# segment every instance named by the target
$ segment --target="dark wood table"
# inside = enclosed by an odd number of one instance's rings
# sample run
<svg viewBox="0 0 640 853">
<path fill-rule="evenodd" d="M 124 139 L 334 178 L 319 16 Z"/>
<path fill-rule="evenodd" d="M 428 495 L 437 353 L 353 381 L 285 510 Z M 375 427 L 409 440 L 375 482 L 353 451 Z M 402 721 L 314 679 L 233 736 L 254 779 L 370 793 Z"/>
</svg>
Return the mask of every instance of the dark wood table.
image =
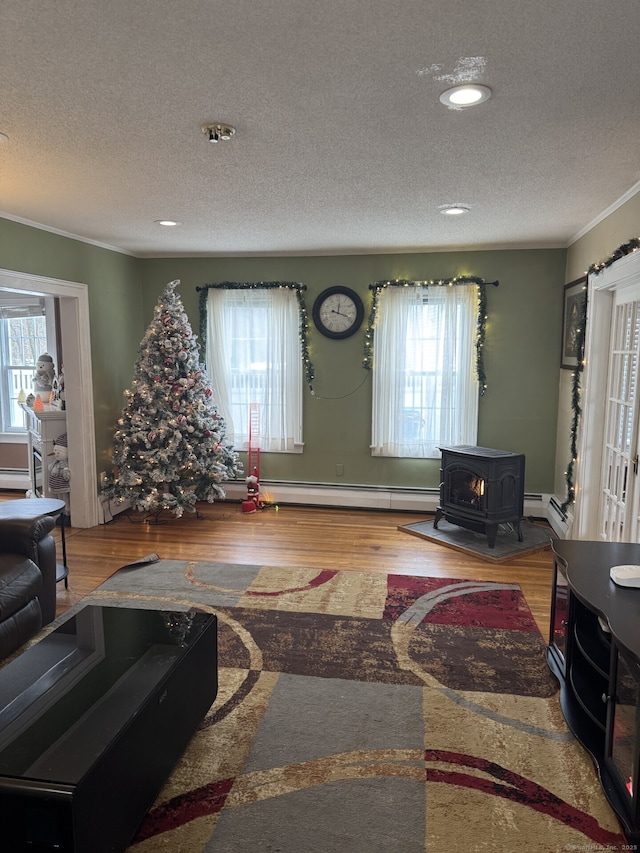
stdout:
<svg viewBox="0 0 640 853">
<path fill-rule="evenodd" d="M 67 564 L 65 534 L 65 522 L 64 513 L 66 505 L 64 500 L 51 498 L 26 498 L 0 502 L 0 519 L 19 519 L 36 520 L 41 517 L 47 515 L 60 518 L 62 557 L 62 563 L 56 563 L 56 583 L 64 580 L 65 588 L 68 588 L 68 576 L 69 572 Z"/>
</svg>

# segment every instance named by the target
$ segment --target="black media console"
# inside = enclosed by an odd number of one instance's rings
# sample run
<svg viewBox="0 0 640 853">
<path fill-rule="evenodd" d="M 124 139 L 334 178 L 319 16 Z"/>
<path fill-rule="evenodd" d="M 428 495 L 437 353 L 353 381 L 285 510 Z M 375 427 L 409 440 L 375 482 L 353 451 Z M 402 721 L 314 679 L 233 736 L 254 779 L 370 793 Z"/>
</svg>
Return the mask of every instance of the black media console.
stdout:
<svg viewBox="0 0 640 853">
<path fill-rule="evenodd" d="M 552 542 L 554 565 L 550 634 L 547 657 L 549 667 L 560 683 L 560 700 L 564 716 L 572 732 L 591 755 L 597 767 L 604 792 L 620 820 L 629 841 L 635 843 L 640 841 L 640 588 L 625 588 L 615 585 L 609 574 L 612 565 L 640 564 L 640 544 L 563 540 Z"/>
<path fill-rule="evenodd" d="M 217 617 L 198 611 L 180 612 L 88 605 L 35 645 L 0 669 L 0 825 L 2 829 L 2 850 L 13 853 L 112 853 L 124 850 L 217 694 Z"/>
</svg>

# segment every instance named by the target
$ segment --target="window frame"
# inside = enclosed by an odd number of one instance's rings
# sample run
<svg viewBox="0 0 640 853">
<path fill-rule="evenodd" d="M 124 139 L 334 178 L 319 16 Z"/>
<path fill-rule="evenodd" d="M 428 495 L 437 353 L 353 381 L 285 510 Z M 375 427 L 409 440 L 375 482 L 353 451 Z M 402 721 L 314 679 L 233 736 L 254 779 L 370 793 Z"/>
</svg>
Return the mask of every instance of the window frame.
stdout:
<svg viewBox="0 0 640 853">
<path fill-rule="evenodd" d="M 272 282 L 243 284 L 227 282 L 201 288 L 201 341 L 204 362 L 213 388 L 216 404 L 225 420 L 229 439 L 236 450 L 248 450 L 250 438 L 252 448 L 265 452 L 286 453 L 303 453 L 303 395 L 304 373 L 309 383 L 313 376 L 306 343 L 306 312 L 301 292 L 306 287 L 297 283 Z M 238 312 L 241 301 L 245 303 L 244 308 L 256 312 L 250 327 L 262 329 L 268 348 L 274 342 L 277 349 L 264 359 L 265 372 L 262 378 L 261 399 L 233 403 L 231 395 L 240 396 L 243 392 L 236 381 L 235 390 L 230 390 L 231 371 L 240 378 L 238 343 L 243 333 L 234 335 L 222 319 L 221 310 Z M 283 302 L 285 329 L 274 314 L 267 318 L 267 309 L 277 311 L 279 307 L 264 305 L 269 302 Z M 258 403 L 258 436 L 254 434 L 255 422 L 250 413 L 252 403 Z M 246 422 L 236 423 L 239 405 L 246 408 Z M 276 336 L 267 334 L 277 328 L 284 337 L 274 340 Z M 262 306 L 251 307 L 253 293 Z M 268 416 L 281 410 L 285 413 L 282 418 Z M 274 372 L 269 374 L 266 366 L 269 362 L 274 365 Z M 212 347 L 214 340 L 222 343 L 215 351 Z M 236 356 L 234 365 L 232 361 L 234 351 Z"/>
<path fill-rule="evenodd" d="M 35 371 L 38 355 L 48 350 L 49 330 L 45 310 L 40 314 L 34 312 L 42 302 L 41 296 L 21 300 L 14 297 L 15 312 L 10 311 L 6 306 L 0 306 L 0 389 L 1 393 L 0 414 L 0 433 L 6 435 L 19 436 L 27 433 L 26 415 L 22 417 L 21 425 L 15 423 L 11 411 L 18 398 L 19 391 L 23 390 L 28 395 L 31 391 L 31 379 Z M 44 334 L 21 335 L 21 340 L 31 339 L 34 356 L 34 364 L 22 363 L 13 363 L 11 357 L 12 352 L 9 324 L 13 322 L 32 320 L 44 322 Z M 15 387 L 11 377 L 16 372 L 20 374 L 20 390 Z M 19 307 L 21 303 L 25 304 L 23 310 Z M 20 347 L 24 356 L 24 346 Z"/>
<path fill-rule="evenodd" d="M 482 354 L 486 325 L 486 293 L 484 280 L 470 277 L 445 281 L 395 281 L 379 282 L 371 286 L 374 295 L 365 350 L 364 367 L 373 370 L 372 419 L 371 452 L 373 456 L 399 458 L 439 458 L 439 447 L 454 444 L 475 444 L 477 440 L 478 416 L 478 401 L 486 387 Z M 410 441 L 408 437 L 407 405 L 404 392 L 397 384 L 398 372 L 408 373 L 406 347 L 409 303 L 413 302 L 412 311 L 421 303 L 428 303 L 430 289 L 432 294 L 451 295 L 452 302 L 464 294 L 467 303 L 465 361 L 468 373 L 459 386 L 460 399 L 465 401 L 465 410 L 461 420 L 456 412 L 448 425 L 444 416 L 446 433 L 437 432 L 431 437 L 423 435 Z M 407 316 L 396 315 L 390 311 L 392 303 L 396 310 L 404 310 Z M 462 285 L 473 285 L 474 291 L 462 291 L 458 289 Z M 395 292 L 396 296 L 385 301 L 385 296 Z M 389 327 L 401 323 L 394 333 Z M 475 296 L 475 307 L 470 303 Z"/>
</svg>

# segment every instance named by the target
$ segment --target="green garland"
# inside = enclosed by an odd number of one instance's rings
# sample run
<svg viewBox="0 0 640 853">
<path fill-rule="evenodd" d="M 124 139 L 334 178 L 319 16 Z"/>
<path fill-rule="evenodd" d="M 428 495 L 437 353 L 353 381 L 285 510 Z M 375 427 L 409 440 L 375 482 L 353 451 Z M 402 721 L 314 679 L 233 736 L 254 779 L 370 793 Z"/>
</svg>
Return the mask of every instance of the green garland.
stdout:
<svg viewBox="0 0 640 853">
<path fill-rule="evenodd" d="M 565 514 L 569 505 L 575 501 L 575 485 L 574 480 L 579 424 L 582 412 L 580 379 L 583 366 L 584 350 L 587 316 L 587 300 L 585 299 L 583 305 L 583 314 L 580 320 L 580 327 L 576 341 L 578 349 L 578 368 L 573 372 L 571 397 L 572 419 L 570 431 L 570 448 L 571 458 L 565 474 L 567 489 L 567 496 L 560 508 Z M 587 275 L 594 275 L 609 267 L 622 258 L 640 249 L 640 238 L 636 237 L 621 245 L 609 256 L 604 260 L 592 263 L 587 271 Z"/>
<path fill-rule="evenodd" d="M 243 290 L 260 289 L 264 290 L 285 288 L 295 291 L 298 304 L 299 316 L 299 335 L 301 354 L 303 361 L 306 381 L 311 389 L 315 373 L 309 354 L 308 337 L 309 324 L 307 311 L 303 293 L 307 289 L 306 285 L 295 282 L 272 281 L 270 282 L 249 282 L 245 283 L 231 282 L 208 284 L 202 287 L 196 287 L 196 291 L 200 293 L 199 301 L 200 348 L 203 362 L 206 342 L 207 312 L 207 290 L 212 289 Z"/>
<path fill-rule="evenodd" d="M 487 302 L 486 287 L 478 284 L 478 295 L 479 301 L 477 323 L 476 344 L 476 367 L 477 377 L 480 387 L 480 395 L 483 396 L 486 390 L 486 375 L 484 367 L 484 346 L 486 334 L 487 308 Z M 490 284 L 495 286 L 499 286 L 497 281 Z"/>
<path fill-rule="evenodd" d="M 378 302 L 380 294 L 384 289 L 390 286 L 399 286 L 403 287 L 412 286 L 423 287 L 465 285 L 474 285 L 478 286 L 479 296 L 476 339 L 475 345 L 476 351 L 476 369 L 481 395 L 486 391 L 486 376 L 484 366 L 484 346 L 486 334 L 487 308 L 486 286 L 499 286 L 499 281 L 487 282 L 481 278 L 473 276 L 457 276 L 451 279 L 435 279 L 427 281 L 403 280 L 394 280 L 378 281 L 368 287 L 374 293 L 365 336 L 363 367 L 367 370 L 372 370 L 374 331 L 377 318 Z"/>
<path fill-rule="evenodd" d="M 635 237 L 631 239 L 626 243 L 618 247 L 606 260 L 594 263 L 588 268 L 588 274 L 597 274 L 603 269 L 609 267 L 618 260 L 627 255 L 640 249 L 640 238 Z"/>
<path fill-rule="evenodd" d="M 575 465 L 578 453 L 577 442 L 580 417 L 582 413 L 581 402 L 581 377 L 584 365 L 584 351 L 587 316 L 587 300 L 586 295 L 583 301 L 576 337 L 577 366 L 572 375 L 572 388 L 571 397 L 572 419 L 570 431 L 570 450 L 571 458 L 566 470 L 565 475 L 567 490 L 566 498 L 559 509 L 566 516 L 567 507 L 575 501 L 575 485 L 574 481 L 575 471 Z"/>
</svg>

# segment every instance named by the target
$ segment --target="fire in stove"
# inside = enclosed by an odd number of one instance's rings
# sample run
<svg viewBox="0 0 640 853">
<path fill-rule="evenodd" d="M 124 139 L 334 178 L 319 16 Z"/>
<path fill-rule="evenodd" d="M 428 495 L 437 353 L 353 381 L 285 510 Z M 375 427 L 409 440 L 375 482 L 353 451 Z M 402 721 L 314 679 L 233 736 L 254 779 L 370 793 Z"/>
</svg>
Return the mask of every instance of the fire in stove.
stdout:
<svg viewBox="0 0 640 853">
<path fill-rule="evenodd" d="M 485 480 L 477 476 L 468 470 L 458 470 L 451 473 L 450 482 L 452 503 L 481 510 L 483 507 L 483 500 L 485 492 Z"/>
</svg>

